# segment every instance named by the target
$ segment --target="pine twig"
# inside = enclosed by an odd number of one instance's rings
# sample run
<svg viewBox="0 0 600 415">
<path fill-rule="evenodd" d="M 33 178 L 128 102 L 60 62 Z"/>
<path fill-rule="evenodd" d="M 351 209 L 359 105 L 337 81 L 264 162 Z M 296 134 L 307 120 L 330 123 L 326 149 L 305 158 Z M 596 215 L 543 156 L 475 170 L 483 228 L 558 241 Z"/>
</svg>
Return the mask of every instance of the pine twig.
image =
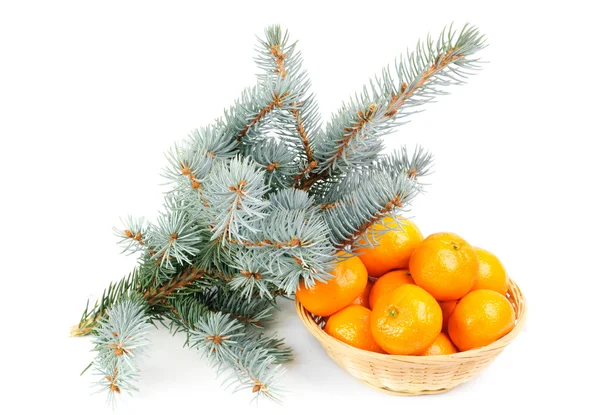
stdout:
<svg viewBox="0 0 600 415">
<path fill-rule="evenodd" d="M 177 275 L 163 284 L 155 288 L 141 288 L 137 270 L 116 284 L 110 284 L 92 310 L 89 310 L 89 302 L 78 325 L 72 327 L 70 335 L 76 337 L 87 336 L 94 331 L 98 323 L 121 296 L 131 292 L 137 292 L 141 294 L 150 305 L 154 305 L 177 292 L 177 290 L 187 287 L 208 274 L 205 271 L 194 267 L 187 267 Z"/>
<path fill-rule="evenodd" d="M 398 126 L 404 123 L 403 119 L 411 114 L 410 109 L 433 100 L 436 96 L 446 94 L 440 87 L 465 83 L 463 79 L 473 70 L 479 69 L 478 62 L 472 55 L 485 47 L 484 40 L 476 28 L 467 25 L 459 32 L 452 29 L 444 30 L 436 43 L 430 37 L 424 43 L 418 42 L 415 52 L 399 59 L 393 75 L 388 68 L 383 70 L 382 75 L 371 82 L 371 89 L 364 88 L 363 94 L 349 101 L 328 124 L 325 137 L 317 149 L 316 158 L 319 162 L 319 168 L 311 172 L 301 183 L 299 188 L 309 190 L 318 182 L 323 181 L 332 176 L 341 175 L 350 170 L 376 159 L 382 148 L 381 136 L 391 132 Z"/>
<path fill-rule="evenodd" d="M 332 242 L 338 249 L 342 249 L 348 245 L 352 246 L 359 237 L 366 237 L 365 232 L 375 223 L 379 221 L 384 217 L 407 209 L 413 199 L 422 189 L 421 183 L 409 177 L 409 173 L 403 169 L 397 172 L 395 168 L 390 168 L 389 164 L 398 165 L 397 155 L 371 166 L 369 170 L 353 172 L 326 193 L 321 201 L 320 210 L 323 217 L 328 226 Z"/>
<path fill-rule="evenodd" d="M 178 290 L 189 286 L 196 281 L 202 278 L 206 275 L 206 272 L 193 266 L 191 266 L 186 268 L 176 277 L 170 280 L 164 284 L 156 288 L 149 289 L 142 293 L 144 297 L 149 304 L 155 304 L 171 295 Z"/>
<path fill-rule="evenodd" d="M 382 219 L 387 216 L 396 209 L 400 209 L 404 207 L 401 195 L 395 195 L 392 199 L 387 202 L 384 206 L 373 214 L 370 218 L 365 221 L 352 233 L 345 238 L 339 241 L 338 245 L 342 247 L 352 244 L 355 240 L 365 233 L 370 227 Z"/>
<path fill-rule="evenodd" d="M 293 125 L 293 131 L 300 142 L 300 156 L 307 165 L 295 175 L 293 182 L 297 182 L 316 167 L 313 148 L 315 136 L 320 129 L 318 109 L 312 95 L 306 96 L 310 83 L 306 74 L 302 69 L 302 57 L 300 52 L 296 51 L 296 43 L 289 44 L 289 37 L 287 32 L 283 33 L 279 26 L 271 26 L 265 30 L 265 39 L 259 39 L 258 55 L 256 61 L 260 68 L 264 70 L 267 75 L 260 77 L 264 83 L 272 82 L 270 74 L 277 74 L 281 80 L 290 79 L 290 89 L 294 92 L 296 99 L 287 109 L 291 115 L 291 121 Z"/>
<path fill-rule="evenodd" d="M 251 119 L 248 122 L 238 134 L 235 139 L 239 142 L 241 142 L 247 134 L 249 130 L 253 128 L 257 124 L 268 114 L 272 111 L 277 107 L 282 107 L 285 99 L 289 95 L 289 91 L 281 95 L 274 93 L 271 101 L 264 107 Z"/>
<path fill-rule="evenodd" d="M 115 398 L 123 392 L 130 393 L 137 390 L 136 383 L 139 371 L 137 361 L 139 356 L 143 354 L 149 343 L 147 336 L 151 327 L 147 313 L 147 305 L 139 294 L 133 294 L 119 300 L 116 304 L 107 311 L 106 315 L 100 319 L 94 340 L 94 350 L 97 354 L 93 364 L 96 372 L 101 377 L 96 383 L 100 391 L 108 391 L 107 401 L 114 406 Z"/>
<path fill-rule="evenodd" d="M 175 307 L 176 311 L 170 318 L 177 331 L 184 331 L 187 336 L 186 345 L 202 352 L 213 364 L 219 374 L 229 371 L 229 376 L 224 381 L 228 384 L 237 383 L 236 391 L 243 389 L 251 389 L 256 398 L 263 396 L 278 400 L 280 392 L 276 384 L 282 372 L 280 364 L 292 358 L 291 349 L 283 347 L 283 342 L 279 339 L 266 335 L 255 328 L 242 323 L 237 319 L 226 313 L 209 311 L 206 306 L 196 301 L 188 300 L 183 303 L 177 303 Z"/>
<path fill-rule="evenodd" d="M 293 114 L 295 122 L 295 127 L 301 139 L 303 145 L 307 160 L 307 164 L 311 165 L 315 162 L 311 142 L 311 140 L 308 136 L 300 110 L 296 108 L 293 108 L 289 111 Z M 302 103 L 298 103 L 295 107 L 299 107 L 302 108 Z M 310 167 L 314 168 L 315 166 Z"/>
</svg>

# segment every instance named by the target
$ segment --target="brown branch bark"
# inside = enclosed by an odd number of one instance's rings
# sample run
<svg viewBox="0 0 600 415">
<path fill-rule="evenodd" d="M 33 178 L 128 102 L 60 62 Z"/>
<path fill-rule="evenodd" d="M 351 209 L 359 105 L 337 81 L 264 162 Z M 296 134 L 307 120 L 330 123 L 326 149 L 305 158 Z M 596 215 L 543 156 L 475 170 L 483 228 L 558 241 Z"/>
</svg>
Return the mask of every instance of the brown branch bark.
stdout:
<svg viewBox="0 0 600 415">
<path fill-rule="evenodd" d="M 191 285 L 192 283 L 206 275 L 204 271 L 194 267 L 188 267 L 177 276 L 167 282 L 159 287 L 144 291 L 143 295 L 148 303 L 153 304 L 157 303 L 160 299 L 170 295 L 178 289 Z"/>
<path fill-rule="evenodd" d="M 284 98 L 290 94 L 290 92 L 286 92 L 280 96 L 275 94 L 272 101 L 266 106 L 254 117 L 249 121 L 236 137 L 236 141 L 241 141 L 247 134 L 249 130 L 268 114 L 277 106 L 282 107 Z"/>
<path fill-rule="evenodd" d="M 270 54 L 274 57 L 277 68 L 273 71 L 276 73 L 280 73 L 282 79 L 286 79 L 287 71 L 285 63 L 286 54 L 282 52 L 281 48 L 279 44 L 275 44 L 270 47 Z"/>
<path fill-rule="evenodd" d="M 268 239 L 257 241 L 251 242 L 253 241 L 246 241 L 230 240 L 229 242 L 236 244 L 243 245 L 249 247 L 262 247 L 267 246 L 279 248 L 290 247 L 303 247 L 303 242 L 298 238 L 294 238 L 288 241 L 281 243 L 275 242 Z"/>
<path fill-rule="evenodd" d="M 301 139 L 307 158 L 308 165 L 314 161 L 314 155 L 312 150 L 310 146 L 310 140 L 306 132 L 304 124 L 300 113 L 298 109 L 295 108 L 290 110 L 293 115 L 295 120 L 295 126 L 298 133 Z"/>
</svg>

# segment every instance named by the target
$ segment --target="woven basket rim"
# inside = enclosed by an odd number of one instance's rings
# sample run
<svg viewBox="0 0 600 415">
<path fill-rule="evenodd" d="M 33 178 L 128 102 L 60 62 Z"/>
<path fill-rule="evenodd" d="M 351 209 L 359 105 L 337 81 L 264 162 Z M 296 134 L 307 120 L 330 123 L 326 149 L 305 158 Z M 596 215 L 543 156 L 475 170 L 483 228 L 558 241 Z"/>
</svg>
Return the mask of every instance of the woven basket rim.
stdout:
<svg viewBox="0 0 600 415">
<path fill-rule="evenodd" d="M 318 337 L 321 342 L 326 342 L 335 343 L 337 347 L 343 348 L 349 352 L 367 359 L 376 357 L 378 359 L 384 358 L 393 361 L 399 361 L 409 363 L 424 363 L 429 362 L 436 363 L 445 362 L 449 363 L 456 359 L 461 360 L 467 357 L 474 357 L 491 350 L 502 349 L 507 345 L 523 330 L 527 316 L 527 304 L 523 295 L 520 289 L 513 279 L 509 279 L 509 292 L 516 296 L 519 301 L 519 308 L 513 299 L 509 298 L 515 309 L 517 323 L 509 333 L 492 343 L 484 347 L 463 351 L 448 355 L 428 356 L 401 355 L 385 354 L 359 349 L 345 343 L 327 334 L 315 321 L 307 310 L 302 305 L 297 298 L 295 300 L 296 310 L 303 323 L 315 337 Z"/>
</svg>

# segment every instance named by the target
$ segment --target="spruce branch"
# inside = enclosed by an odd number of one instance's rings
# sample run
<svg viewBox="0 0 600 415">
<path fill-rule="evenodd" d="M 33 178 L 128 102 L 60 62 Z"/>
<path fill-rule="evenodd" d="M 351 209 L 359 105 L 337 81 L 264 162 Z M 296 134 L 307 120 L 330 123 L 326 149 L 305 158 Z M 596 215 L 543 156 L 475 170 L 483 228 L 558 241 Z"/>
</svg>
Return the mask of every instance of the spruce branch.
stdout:
<svg viewBox="0 0 600 415">
<path fill-rule="evenodd" d="M 94 384 L 97 388 L 96 393 L 107 392 L 107 405 L 114 409 L 117 398 L 123 391 L 131 395 L 139 390 L 136 385 L 139 375 L 137 370 L 128 365 L 123 365 L 120 369 L 115 366 L 110 367 L 100 366 L 96 367 L 94 374 L 100 377 Z"/>
<path fill-rule="evenodd" d="M 179 206 L 177 206 L 177 202 L 171 202 L 171 204 L 167 203 L 167 212 L 159 215 L 157 223 L 152 225 L 149 234 L 149 244 L 152 249 L 153 254 L 152 258 L 156 260 L 160 265 L 170 269 L 174 269 L 175 263 L 179 265 L 192 265 L 192 258 L 199 252 L 198 245 L 201 241 L 200 235 L 201 231 L 197 225 L 189 218 L 186 211 Z"/>
<path fill-rule="evenodd" d="M 297 286 L 302 282 L 307 286 L 313 286 L 316 281 L 325 281 L 332 277 L 328 272 L 333 268 L 335 260 L 335 250 L 329 239 L 327 225 L 316 208 L 305 205 L 313 200 L 305 192 L 293 189 L 273 193 L 272 198 L 274 202 L 265 218 L 260 221 L 260 229 L 243 240 L 231 240 L 230 242 L 237 245 L 237 255 L 233 258 L 239 273 L 231 283 L 235 288 L 243 289 L 247 296 L 268 295 L 274 285 L 288 295 L 294 293 Z"/>
<path fill-rule="evenodd" d="M 273 311 L 278 308 L 274 300 L 266 298 L 260 298 L 254 297 L 251 302 L 245 297 L 234 291 L 221 289 L 210 292 L 203 292 L 200 297 L 209 307 L 213 311 L 221 311 L 228 314 L 233 318 L 246 325 L 249 325 L 259 329 L 264 327 L 266 322 L 270 321 L 273 316 Z M 276 297 L 272 292 L 270 298 Z"/>
<path fill-rule="evenodd" d="M 195 146 L 185 143 L 181 146 L 175 145 L 174 149 L 169 152 L 167 156 L 170 165 L 163 174 L 175 184 L 174 188 L 177 190 L 182 190 L 190 187 L 200 193 L 202 192 L 202 184 L 207 175 L 209 174 L 212 168 L 214 158 L 197 150 Z"/>
<path fill-rule="evenodd" d="M 230 245 L 234 242 L 216 239 L 212 239 L 215 234 L 208 228 L 202 232 L 202 239 L 204 242 L 199 246 L 200 251 L 196 257 L 196 264 L 201 268 L 216 275 L 220 275 L 223 279 L 228 280 L 235 272 L 230 265 L 233 260 L 233 251 Z M 204 212 L 204 208 L 199 212 Z"/>
<path fill-rule="evenodd" d="M 235 353 L 234 350 L 237 344 L 236 340 L 243 337 L 245 334 L 243 330 L 244 325 L 226 314 L 219 312 L 209 312 L 204 315 L 197 316 L 196 320 L 190 320 L 189 341 L 190 347 L 198 349 L 207 357 L 211 360 L 218 362 L 229 361 Z"/>
<path fill-rule="evenodd" d="M 130 254 L 137 253 L 146 249 L 147 239 L 147 230 L 148 226 L 144 218 L 134 218 L 129 215 L 126 219 L 122 220 L 124 228 L 122 229 L 113 228 L 115 234 L 119 239 L 118 243 L 124 247 L 124 253 L 126 252 Z"/>
<path fill-rule="evenodd" d="M 71 336 L 77 337 L 81 336 L 85 336 L 91 333 L 97 326 L 101 318 L 105 315 L 106 311 L 112 307 L 121 297 L 129 293 L 138 286 L 139 276 L 139 271 L 137 269 L 116 283 L 112 282 L 104 291 L 101 297 L 96 302 L 92 308 L 90 308 L 89 299 L 78 324 L 71 329 Z"/>
<path fill-rule="evenodd" d="M 318 163 L 314 155 L 314 148 L 316 138 L 321 132 L 320 118 L 318 114 L 318 107 L 312 95 L 303 101 L 296 104 L 296 108 L 290 110 L 294 118 L 294 125 L 303 145 L 303 150 L 306 158 L 305 162 L 305 166 L 294 178 L 294 187 L 301 188 L 303 179 L 309 176 L 310 173 L 317 168 Z"/>
<path fill-rule="evenodd" d="M 190 134 L 187 141 L 188 146 L 194 151 L 202 156 L 205 156 L 211 159 L 222 160 L 226 160 L 234 157 L 237 153 L 237 144 L 233 137 L 229 134 L 227 126 L 222 119 L 218 119 L 215 124 L 193 130 Z"/>
<path fill-rule="evenodd" d="M 255 59 L 256 65 L 267 74 L 276 74 L 283 79 L 287 77 L 289 71 L 291 76 L 296 76 L 300 68 L 302 59 L 300 54 L 295 53 L 296 42 L 289 44 L 289 35 L 288 31 L 282 32 L 280 25 L 274 25 L 265 29 L 264 35 L 264 39 L 257 37 L 258 44 L 255 49 L 257 53 Z"/>
<path fill-rule="evenodd" d="M 356 242 L 373 225 L 385 217 L 405 211 L 415 196 L 422 190 L 419 183 L 409 178 L 407 174 L 394 175 L 380 164 L 367 171 L 356 171 L 348 175 L 337 190 L 342 195 L 338 200 L 321 205 L 323 216 L 330 232 L 330 238 L 334 246 L 340 249 L 348 245 L 357 247 Z M 372 244 L 372 240 L 368 238 L 368 244 Z"/>
<path fill-rule="evenodd" d="M 123 298 L 133 293 L 140 293 L 150 305 L 156 305 L 166 298 L 170 298 L 185 289 L 191 286 L 200 279 L 210 277 L 205 271 L 192 267 L 185 268 L 179 273 L 160 285 L 153 287 L 141 277 L 142 274 L 140 266 L 126 277 L 115 283 L 111 283 L 99 300 L 98 299 L 92 308 L 89 307 L 89 301 L 78 325 L 74 326 L 71 330 L 71 336 L 84 336 L 95 332 L 99 322 L 105 315 L 107 311 L 117 303 L 120 298 Z M 211 279 L 211 283 L 214 284 L 214 279 Z"/>
<path fill-rule="evenodd" d="M 100 391 L 108 391 L 107 401 L 114 407 L 115 397 L 123 392 L 130 393 L 137 390 L 135 383 L 138 377 L 139 368 L 137 362 L 137 357 L 143 353 L 149 344 L 147 336 L 151 326 L 147 313 L 147 306 L 140 295 L 131 295 L 120 300 L 112 308 L 108 309 L 105 316 L 100 319 L 93 341 L 94 345 L 94 350 L 97 354 L 93 365 L 100 378 L 96 384 Z"/>
<path fill-rule="evenodd" d="M 231 289 L 237 292 L 249 302 L 256 296 L 260 298 L 266 297 L 272 300 L 271 287 L 277 283 L 278 277 L 270 272 L 268 267 L 256 260 L 257 258 L 256 252 L 246 249 L 240 249 L 237 253 L 233 267 L 238 270 L 229 283 Z"/>
<path fill-rule="evenodd" d="M 366 87 L 339 110 L 327 125 L 324 137 L 319 141 L 314 154 L 319 164 L 319 169 L 311 174 L 301 185 L 304 190 L 310 189 L 315 183 L 328 177 L 359 168 L 365 163 L 375 159 L 382 148 L 382 137 L 394 131 L 408 115 L 417 112 L 415 108 L 433 100 L 440 95 L 447 93 L 439 87 L 462 84 L 467 75 L 479 68 L 479 59 L 471 56 L 485 47 L 484 38 L 475 27 L 467 25 L 457 32 L 451 27 L 443 31 L 435 43 L 429 36 L 425 42 L 418 42 L 415 50 L 399 58 L 393 71 L 387 68 Z"/>
<path fill-rule="evenodd" d="M 180 270 L 179 267 L 161 267 L 159 262 L 154 258 L 155 253 L 150 247 L 147 252 L 138 259 L 138 264 L 137 268 L 138 274 L 137 290 L 136 291 L 141 293 L 145 290 L 153 289 L 159 287 L 175 278 Z"/>
<path fill-rule="evenodd" d="M 232 240 L 246 240 L 245 232 L 253 233 L 259 231 L 255 224 L 265 216 L 264 210 L 270 204 L 262 198 L 267 192 L 268 188 L 264 184 L 264 175 L 260 166 L 248 159 L 237 157 L 227 162 L 220 162 L 214 167 L 213 172 L 206 181 L 206 198 L 207 205 L 205 209 L 206 222 L 213 233 L 211 240 L 219 240 L 223 244 Z"/>
<path fill-rule="evenodd" d="M 384 155 L 379 158 L 377 162 L 382 170 L 391 172 L 392 174 L 401 175 L 407 175 L 409 179 L 412 179 L 418 181 L 422 178 L 430 174 L 434 159 L 432 154 L 419 146 L 415 150 L 410 156 L 405 146 L 403 146 L 400 151 L 395 151 L 388 155 Z"/>
<path fill-rule="evenodd" d="M 191 296 L 180 296 L 164 301 L 167 311 L 166 316 L 171 322 L 171 331 L 176 332 L 181 330 L 181 322 L 193 330 L 196 319 L 210 312 L 222 312 L 243 325 L 260 330 L 272 319 L 273 310 L 278 308 L 275 302 L 264 298 L 255 298 L 251 302 L 236 292 L 224 287 L 214 287 L 210 290 L 206 290 Z"/>
<path fill-rule="evenodd" d="M 253 87 L 245 89 L 240 97 L 229 110 L 225 111 L 224 121 L 228 129 L 233 135 L 237 143 L 250 148 L 255 142 L 260 141 L 268 130 L 268 122 L 278 115 L 276 109 L 281 109 L 289 107 L 297 100 L 297 93 L 291 90 L 291 82 L 287 79 L 279 78 L 270 83 L 259 83 Z"/>
<path fill-rule="evenodd" d="M 169 330 L 174 334 L 182 331 L 186 333 L 187 338 L 184 345 L 189 347 L 189 330 L 194 329 L 197 319 L 201 316 L 205 315 L 211 311 L 207 303 L 208 302 L 207 298 L 198 298 L 195 296 L 185 296 L 168 300 L 165 304 L 167 311 L 164 315 L 166 319 L 170 321 Z"/>
<path fill-rule="evenodd" d="M 268 138 L 254 146 L 252 159 L 264 169 L 265 175 L 265 184 L 274 190 L 287 188 L 291 186 L 291 183 L 298 170 L 296 155 L 294 152 L 290 151 L 289 146 L 279 140 Z"/>
<path fill-rule="evenodd" d="M 292 79 L 290 89 L 295 92 L 296 100 L 286 109 L 290 115 L 280 127 L 280 137 L 297 146 L 304 166 L 294 177 L 295 182 L 316 167 L 313 148 L 316 135 L 320 133 L 321 128 L 319 110 L 313 95 L 309 95 L 310 82 L 306 73 L 302 68 L 303 59 L 301 53 L 296 50 L 296 42 L 289 43 L 289 35 L 287 31 L 283 33 L 279 25 L 266 28 L 265 33 L 265 39 L 258 38 L 259 43 L 256 49 L 258 54 L 255 60 L 257 65 L 266 73 L 258 78 L 264 84 L 273 84 L 273 74 L 277 74 L 280 79 Z"/>
<path fill-rule="evenodd" d="M 296 108 L 298 102 L 303 101 L 310 84 L 307 79 L 305 72 L 301 71 L 302 55 L 294 52 L 295 44 L 288 44 L 289 38 L 287 34 L 283 35 L 279 26 L 272 26 L 265 31 L 265 40 L 259 38 L 259 44 L 256 49 L 257 53 L 255 61 L 266 72 L 259 76 L 257 84 L 244 90 L 241 95 L 230 108 L 225 111 L 223 119 L 217 120 L 224 142 L 235 150 L 243 150 L 244 155 L 253 155 L 250 149 L 255 144 L 265 139 L 271 131 L 276 130 L 289 131 L 287 114 L 292 108 Z M 292 149 L 297 146 L 295 142 L 289 141 Z M 289 134 L 280 134 L 280 139 Z"/>
<path fill-rule="evenodd" d="M 262 397 L 267 398 L 280 404 L 283 391 L 279 386 L 280 379 L 284 372 L 282 365 L 277 363 L 279 359 L 270 350 L 259 344 L 254 346 L 250 341 L 246 341 L 242 348 L 237 348 L 233 357 L 233 361 L 226 365 L 218 365 L 218 373 L 229 371 L 230 373 L 229 377 L 225 379 L 224 384 L 227 386 L 238 383 L 233 392 L 244 390 L 249 390 L 255 394 L 253 400 L 257 400 Z"/>
<path fill-rule="evenodd" d="M 291 360 L 291 351 L 283 346 L 282 341 L 272 336 L 267 336 L 251 327 L 246 326 L 238 320 L 227 314 L 211 311 L 201 302 L 188 299 L 174 306 L 176 311 L 170 317 L 177 331 L 184 331 L 187 336 L 186 345 L 202 352 L 205 357 L 209 359 L 217 370 L 218 375 L 228 372 L 229 376 L 224 381 L 229 385 L 237 385 L 234 390 L 249 389 L 256 394 L 255 398 L 265 396 L 275 400 L 279 400 L 277 383 L 282 372 L 280 362 Z"/>
<path fill-rule="evenodd" d="M 335 250 L 329 239 L 327 225 L 319 213 L 312 209 L 274 209 L 269 216 L 263 221 L 261 230 L 257 239 L 268 245 L 267 249 L 256 249 L 257 256 L 263 264 L 267 264 L 267 268 L 270 274 L 275 276 L 274 283 L 287 294 L 292 294 L 302 281 L 306 286 L 312 287 L 316 281 L 325 281 L 331 278 L 330 271 L 334 268 L 335 256 Z"/>
<path fill-rule="evenodd" d="M 313 103 L 312 97 L 308 97 L 307 101 L 296 103 L 297 108 L 293 108 L 290 110 L 294 118 L 294 125 L 303 145 L 307 160 L 307 164 L 313 166 L 314 158 L 311 140 L 308 135 L 308 129 L 305 123 L 305 118 L 311 118 L 311 116 L 303 113 L 311 114 L 315 110 L 316 104 Z"/>
<path fill-rule="evenodd" d="M 244 340 L 242 347 L 250 349 L 260 349 L 264 350 L 265 354 L 273 358 L 272 362 L 278 364 L 285 363 L 293 360 L 293 352 L 291 348 L 285 345 L 284 340 L 274 335 L 267 334 L 260 330 L 248 330 L 248 333 Z"/>
<path fill-rule="evenodd" d="M 396 150 L 389 154 L 382 154 L 374 161 L 365 165 L 363 169 L 351 172 L 334 180 L 329 181 L 323 185 L 319 194 L 315 196 L 315 203 L 319 204 L 321 209 L 327 209 L 335 206 L 343 197 L 353 193 L 362 191 L 361 188 L 369 178 L 369 174 L 376 171 L 391 177 L 404 176 L 420 184 L 420 179 L 430 174 L 433 164 L 433 155 L 419 146 L 410 154 L 404 145 L 400 150 Z"/>
<path fill-rule="evenodd" d="M 156 288 L 151 288 L 143 292 L 143 295 L 146 301 L 150 304 L 155 304 L 161 301 L 161 300 L 170 298 L 176 292 L 190 286 L 195 282 L 208 275 L 206 272 L 193 266 L 186 268 L 179 274 L 162 285 Z"/>
<path fill-rule="evenodd" d="M 272 112 L 274 108 L 283 106 L 283 99 L 290 94 L 286 93 L 278 94 L 274 93 L 270 98 L 271 98 L 266 105 L 261 106 L 261 109 L 257 112 L 255 116 L 250 119 L 243 127 L 236 137 L 236 141 L 241 141 L 247 136 L 248 132 L 270 113 Z"/>
<path fill-rule="evenodd" d="M 310 196 L 308 192 L 292 188 L 280 190 L 272 194 L 269 199 L 272 205 L 272 208 L 276 210 L 291 211 L 299 210 L 309 212 L 307 211 L 313 210 L 314 199 Z"/>
</svg>

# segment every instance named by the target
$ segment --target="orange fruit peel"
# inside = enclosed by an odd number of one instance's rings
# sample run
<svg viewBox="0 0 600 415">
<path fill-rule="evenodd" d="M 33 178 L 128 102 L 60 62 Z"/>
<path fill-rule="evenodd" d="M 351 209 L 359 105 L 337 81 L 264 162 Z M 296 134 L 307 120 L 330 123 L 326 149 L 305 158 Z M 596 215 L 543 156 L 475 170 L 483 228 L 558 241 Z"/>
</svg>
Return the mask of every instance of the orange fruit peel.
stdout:
<svg viewBox="0 0 600 415">
<path fill-rule="evenodd" d="M 511 331 L 515 325 L 515 310 L 509 301 L 504 295 L 492 290 L 483 289 L 470 292 L 458 302 L 449 320 L 448 329 L 449 336 L 458 349 L 463 351 L 486 346 L 502 337 Z"/>
<path fill-rule="evenodd" d="M 450 339 L 445 333 L 440 333 L 434 341 L 425 351 L 421 353 L 422 356 L 426 356 L 447 355 L 457 353 L 458 351 L 455 346 Z"/>
<path fill-rule="evenodd" d="M 501 261 L 492 253 L 484 249 L 478 247 L 474 247 L 478 259 L 479 267 L 478 273 L 472 291 L 480 289 L 490 289 L 504 295 L 508 291 L 509 279 L 505 269 Z"/>
<path fill-rule="evenodd" d="M 406 270 L 397 270 L 388 272 L 377 279 L 374 284 L 369 296 L 369 304 L 372 310 L 378 300 L 386 294 L 394 289 L 406 284 L 414 284 L 414 281 L 411 276 L 409 271 L 405 269 Z"/>
<path fill-rule="evenodd" d="M 409 269 L 415 283 L 427 291 L 436 299 L 441 301 L 458 300 L 471 290 L 477 277 L 479 266 L 476 252 L 473 247 L 457 234 L 446 232 L 432 234 L 424 239 L 415 249 L 410 259 Z"/>
<path fill-rule="evenodd" d="M 359 305 L 350 305 L 329 317 L 324 329 L 326 333 L 339 340 L 354 347 L 361 349 L 381 353 L 385 351 L 375 342 L 371 330 L 371 310 Z"/>
<path fill-rule="evenodd" d="M 423 235 L 417 226 L 409 219 L 398 217 L 399 218 L 387 217 L 382 222 L 373 225 L 366 232 L 376 232 L 374 239 L 377 245 L 373 247 L 364 247 L 357 250 L 357 253 L 365 265 L 370 276 L 375 277 L 379 277 L 386 273 L 395 269 L 404 269 L 408 268 L 409 260 L 415 248 L 423 239 Z M 363 239 L 359 241 L 363 245 L 366 241 Z M 380 235 L 376 233 L 386 231 Z M 400 222 L 401 226 L 397 223 Z"/>
<path fill-rule="evenodd" d="M 432 344 L 441 331 L 442 323 L 442 314 L 439 304 L 431 295 L 421 288 L 412 284 L 405 284 L 389 293 L 379 300 L 372 311 L 371 320 L 371 329 L 376 342 L 387 352 L 391 354 L 411 355 L 419 354 Z"/>
<path fill-rule="evenodd" d="M 296 297 L 309 312 L 319 316 L 329 316 L 349 305 L 363 292 L 367 284 L 368 278 L 367 270 L 361 260 L 355 256 L 349 257 L 345 254 L 339 254 L 337 258 L 347 258 L 340 261 L 331 273 L 334 277 L 325 282 L 317 281 L 313 287 L 307 288 L 301 283 L 296 291 Z"/>
</svg>

